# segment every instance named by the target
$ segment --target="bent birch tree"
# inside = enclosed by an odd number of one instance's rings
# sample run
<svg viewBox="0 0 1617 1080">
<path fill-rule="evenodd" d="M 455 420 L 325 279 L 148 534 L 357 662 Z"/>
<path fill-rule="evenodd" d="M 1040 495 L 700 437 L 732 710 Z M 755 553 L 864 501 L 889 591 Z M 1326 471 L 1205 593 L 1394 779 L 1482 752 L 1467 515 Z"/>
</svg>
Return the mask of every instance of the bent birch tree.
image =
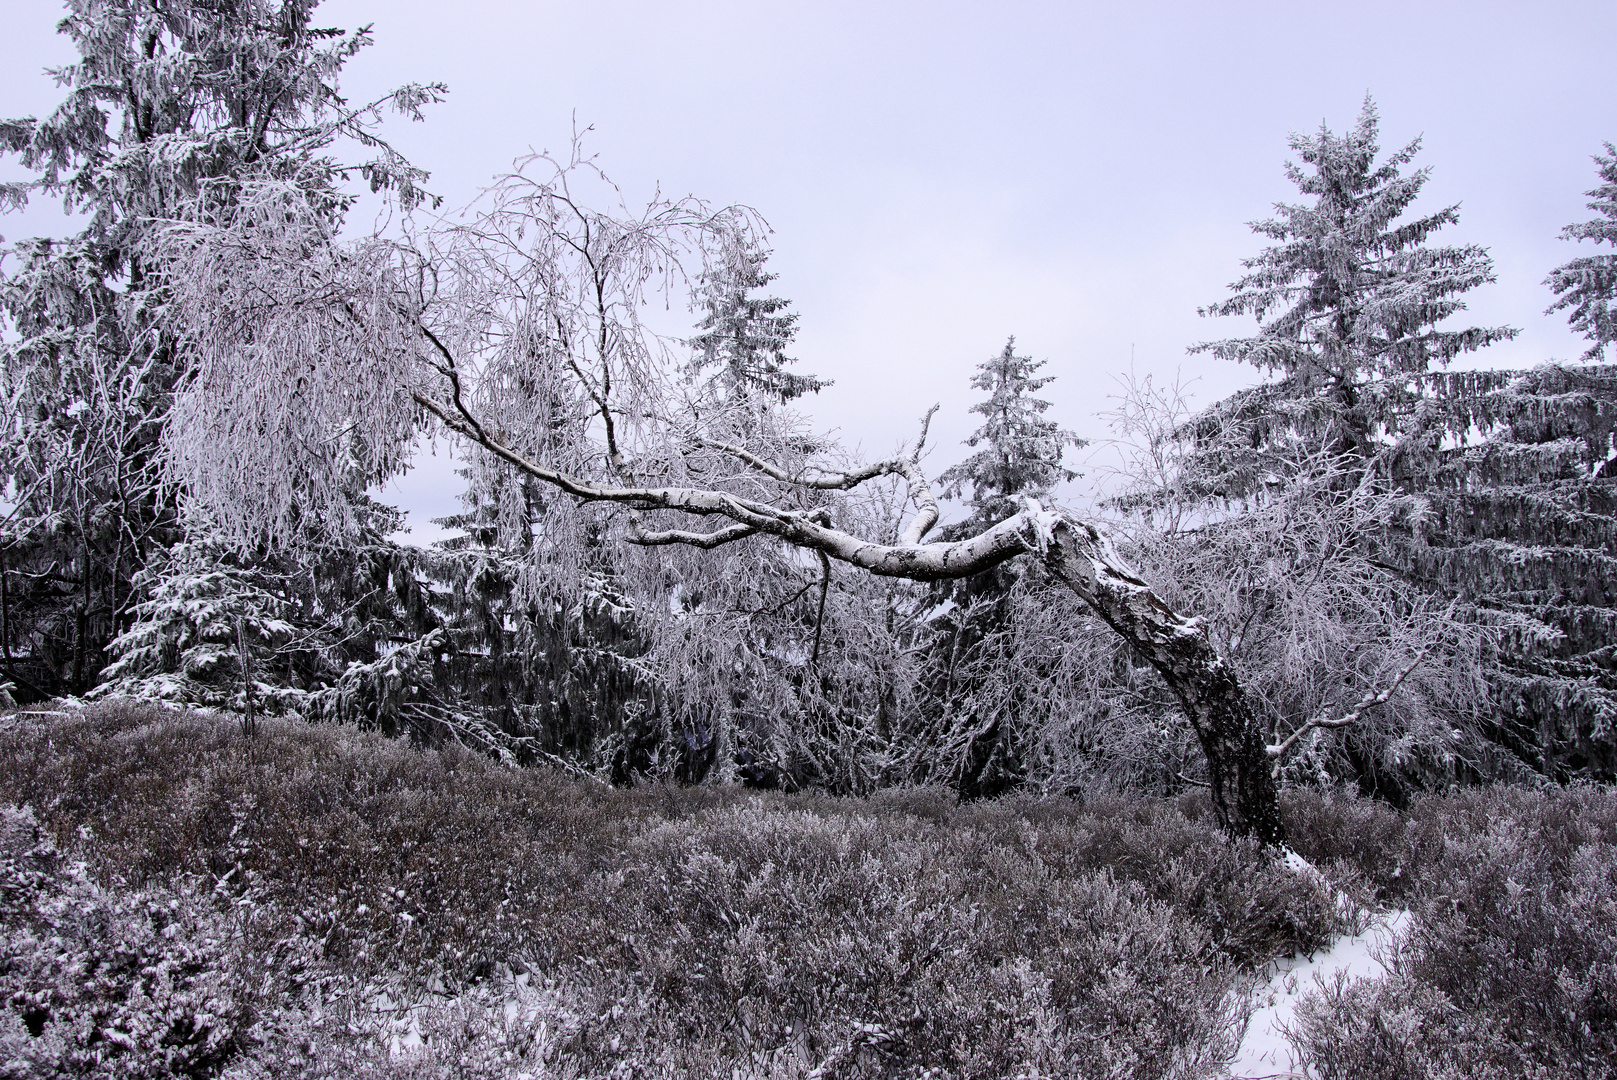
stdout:
<svg viewBox="0 0 1617 1080">
<path fill-rule="evenodd" d="M 1202 624 L 1173 610 L 1124 562 L 1100 530 L 1069 512 L 1032 503 L 973 537 L 928 543 L 940 510 L 920 465 L 927 425 L 908 453 L 857 468 L 833 468 L 798 419 L 774 403 L 713 392 L 679 365 L 670 340 L 646 324 L 644 312 L 689 288 L 685 265 L 706 268 L 762 228 L 750 211 L 658 197 L 636 213 L 577 151 L 568 161 L 537 157 L 492 189 L 474 217 L 408 242 L 373 240 L 343 245 L 293 188 L 265 185 L 247 192 L 225 213 L 169 227 L 165 244 L 191 373 L 177 397 L 164 443 L 173 479 L 240 544 L 281 543 L 315 521 L 336 537 L 346 531 L 350 493 L 403 471 L 420 434 L 445 431 L 564 494 L 576 508 L 604 508 L 603 524 L 623 544 L 709 548 L 770 540 L 877 575 L 921 581 L 970 577 L 1024 553 L 1038 559 L 1155 668 L 1181 703 L 1205 754 L 1212 800 L 1227 831 L 1275 846 L 1284 842 L 1269 752 L 1239 679 Z M 863 536 L 838 528 L 833 497 L 883 479 L 904 483 L 914 512 L 896 536 Z M 588 209 L 579 190 L 594 187 L 619 203 L 612 214 Z"/>
</svg>

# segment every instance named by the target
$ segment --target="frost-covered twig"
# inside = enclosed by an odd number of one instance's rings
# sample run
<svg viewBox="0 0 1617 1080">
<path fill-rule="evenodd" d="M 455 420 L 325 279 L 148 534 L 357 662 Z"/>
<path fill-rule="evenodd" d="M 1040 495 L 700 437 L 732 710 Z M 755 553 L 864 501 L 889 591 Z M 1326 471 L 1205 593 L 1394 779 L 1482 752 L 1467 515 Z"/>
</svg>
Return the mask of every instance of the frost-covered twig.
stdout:
<svg viewBox="0 0 1617 1080">
<path fill-rule="evenodd" d="M 1315 717 L 1301 726 L 1283 741 L 1266 747 L 1267 755 L 1274 760 L 1273 773 L 1278 777 L 1283 756 L 1305 735 L 1311 731 L 1321 729 L 1338 729 L 1356 724 L 1367 710 L 1387 703 L 1402 683 L 1424 660 L 1428 649 L 1422 649 L 1399 673 L 1390 684 L 1380 691 L 1370 691 L 1347 713 L 1334 719 L 1322 716 Z"/>
</svg>

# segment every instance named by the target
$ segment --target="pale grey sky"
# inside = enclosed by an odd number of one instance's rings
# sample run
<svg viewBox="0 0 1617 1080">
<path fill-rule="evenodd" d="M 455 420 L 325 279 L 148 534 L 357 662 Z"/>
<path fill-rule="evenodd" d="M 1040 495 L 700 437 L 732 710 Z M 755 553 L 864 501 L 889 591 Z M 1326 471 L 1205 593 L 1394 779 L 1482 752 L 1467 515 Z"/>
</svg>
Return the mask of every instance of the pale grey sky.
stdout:
<svg viewBox="0 0 1617 1080">
<path fill-rule="evenodd" d="M 1419 164 L 1433 167 L 1425 207 L 1463 202 L 1461 224 L 1438 239 L 1490 246 L 1500 281 L 1473 294 L 1471 318 L 1523 328 L 1521 338 L 1486 355 L 1490 367 L 1575 357 L 1583 350 L 1559 317 L 1545 316 L 1544 275 L 1577 249 L 1554 238 L 1563 224 L 1588 217 L 1582 193 L 1596 182 L 1590 156 L 1617 136 L 1617 95 L 1610 54 L 1617 37 L 1617 6 L 1610 3 L 1036 3 L 496 2 L 329 0 L 315 17 L 330 26 L 374 25 L 377 45 L 354 61 L 344 87 L 357 99 L 404 81 L 446 81 L 452 93 L 424 125 L 394 124 L 394 141 L 434 176 L 431 186 L 457 206 L 527 149 L 564 148 L 574 122 L 595 127 L 588 144 L 631 197 L 652 189 L 754 206 L 774 225 L 776 289 L 801 311 L 800 368 L 837 380 L 807 409 L 873 455 L 912 435 L 920 412 L 941 399 L 935 469 L 953 460 L 971 424 L 969 374 L 1011 334 L 1059 378 L 1047 390 L 1064 425 L 1096 437 L 1114 373 L 1127 369 L 1198 377 L 1203 402 L 1255 380 L 1256 373 L 1184 354 L 1190 343 L 1242 330 L 1196 317 L 1262 245 L 1243 225 L 1294 194 L 1282 173 L 1288 131 L 1351 125 L 1367 90 L 1380 105 L 1385 150 L 1424 134 Z M 44 111 L 57 95 L 39 69 L 71 54 L 51 32 L 60 8 L 49 0 L 9 0 L 0 49 L 0 114 Z M 404 484 L 417 520 L 453 507 L 441 459 Z M 0 233 L 16 239 L 38 218 L 0 220 Z"/>
</svg>

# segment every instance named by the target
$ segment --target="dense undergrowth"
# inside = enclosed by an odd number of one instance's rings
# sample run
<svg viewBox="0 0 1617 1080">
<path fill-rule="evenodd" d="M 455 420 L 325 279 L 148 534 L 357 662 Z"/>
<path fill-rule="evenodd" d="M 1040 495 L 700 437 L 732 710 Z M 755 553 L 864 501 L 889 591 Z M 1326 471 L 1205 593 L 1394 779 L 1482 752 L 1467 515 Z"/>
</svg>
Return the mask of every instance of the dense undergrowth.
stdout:
<svg viewBox="0 0 1617 1080">
<path fill-rule="evenodd" d="M 1300 1007 L 1296 1042 L 1322 1080 L 1375 1080 L 1386 1077 L 1438 1078 L 1601 1077 L 1617 1075 L 1617 795 L 1609 788 L 1586 787 L 1545 793 L 1514 788 L 1473 789 L 1418 801 L 1402 817 L 1381 803 L 1294 794 L 1289 803 L 1294 842 L 1300 851 L 1385 903 L 1409 907 L 1415 917 L 1412 932 L 1392 958 L 1387 979 L 1327 986 Z"/>
<path fill-rule="evenodd" d="M 1218 834 L 1203 801 L 1015 799 L 960 805 L 948 793 L 915 788 L 855 801 L 707 787 L 614 789 L 537 770 L 510 770 L 454 747 L 431 752 L 350 730 L 265 721 L 250 741 L 230 721 L 139 706 L 107 704 L 0 719 L 0 995 L 0 1076 L 723 1076 L 800 1077 L 1217 1076 L 1239 1037 L 1249 973 L 1271 957 L 1325 944 L 1345 918 L 1325 888 Z M 1452 1064 L 1477 1074 L 1597 1075 L 1614 1050 L 1617 799 L 1595 789 L 1549 795 L 1491 789 L 1418 802 L 1407 816 L 1361 800 L 1294 792 L 1285 807 L 1296 848 L 1359 898 L 1414 909 L 1418 926 L 1388 982 L 1327 988 L 1303 1008 L 1297 1037 L 1324 1077 L 1443 1076 Z"/>
</svg>

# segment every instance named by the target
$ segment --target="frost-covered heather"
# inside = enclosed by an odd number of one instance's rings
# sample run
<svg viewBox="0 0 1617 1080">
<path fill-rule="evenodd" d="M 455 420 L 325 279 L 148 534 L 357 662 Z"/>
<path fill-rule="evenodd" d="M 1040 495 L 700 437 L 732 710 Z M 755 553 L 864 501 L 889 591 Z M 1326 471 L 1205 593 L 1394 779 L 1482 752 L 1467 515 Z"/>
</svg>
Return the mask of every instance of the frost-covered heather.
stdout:
<svg viewBox="0 0 1617 1080">
<path fill-rule="evenodd" d="M 1322 1080 L 1379 1080 L 1385 1076 L 1428 1078 L 1607 1077 L 1617 1074 L 1617 794 L 1608 788 L 1583 787 L 1549 794 L 1512 788 L 1480 789 L 1417 802 L 1405 818 L 1369 802 L 1299 797 L 1293 801 L 1293 836 L 1312 836 L 1315 858 L 1331 862 L 1339 877 L 1358 879 L 1364 891 L 1412 908 L 1412 931 L 1386 959 L 1392 973 L 1385 979 L 1332 982 L 1299 1005 L 1295 1043 Z"/>
<path fill-rule="evenodd" d="M 1317 884 L 1220 837 L 1204 801 L 1013 799 L 964 805 L 936 789 L 894 791 L 866 800 L 750 793 L 727 787 L 613 789 L 544 771 L 508 769 L 458 748 L 430 752 L 354 730 L 266 720 L 250 742 L 231 718 L 109 703 L 0 720 L 0 802 L 6 810 L 0 1036 L 6 1075 L 452 1076 L 692 1076 L 803 1077 L 1220 1076 L 1246 1016 L 1248 975 L 1273 957 L 1319 948 L 1343 928 L 1336 903 Z M 1422 800 L 1405 815 L 1363 800 L 1296 791 L 1286 799 L 1287 825 L 1300 851 L 1361 901 L 1410 907 L 1417 926 L 1389 981 L 1314 994 L 1299 1013 L 1299 1042 L 1325 1077 L 1440 1076 L 1457 1060 L 1479 1075 L 1513 1075 L 1568 1062 L 1592 1076 L 1610 1045 L 1617 808 L 1608 790 L 1546 795 L 1504 789 Z"/>
<path fill-rule="evenodd" d="M 868 801 L 757 795 L 719 788 L 615 790 L 534 770 L 510 770 L 461 750 L 427 751 L 346 730 L 271 720 L 249 744 L 232 721 L 157 709 L 102 705 L 60 716 L 15 716 L 0 734 L 0 800 L 30 807 L 45 836 L 86 863 L 86 880 L 110 897 L 164 889 L 247 940 L 304 949 L 311 974 L 273 986 L 276 1007 L 297 1019 L 244 1030 L 223 1068 L 315 1071 L 368 1049 L 376 1069 L 424 1075 L 604 1075 L 632 1063 L 649 1075 L 827 1076 L 1215 1075 L 1239 1031 L 1242 968 L 1327 938 L 1335 927 L 1329 898 L 1167 802 L 1013 801 L 964 807 L 936 790 L 899 791 Z M 161 1075 L 162 1052 L 142 1043 L 121 1049 L 85 1033 L 74 1050 L 117 1068 L 137 1059 Z M 210 980 L 258 984 L 242 974 L 266 949 L 229 946 L 204 963 Z M 49 951 L 4 974 L 7 996 L 61 982 Z"/>
</svg>

